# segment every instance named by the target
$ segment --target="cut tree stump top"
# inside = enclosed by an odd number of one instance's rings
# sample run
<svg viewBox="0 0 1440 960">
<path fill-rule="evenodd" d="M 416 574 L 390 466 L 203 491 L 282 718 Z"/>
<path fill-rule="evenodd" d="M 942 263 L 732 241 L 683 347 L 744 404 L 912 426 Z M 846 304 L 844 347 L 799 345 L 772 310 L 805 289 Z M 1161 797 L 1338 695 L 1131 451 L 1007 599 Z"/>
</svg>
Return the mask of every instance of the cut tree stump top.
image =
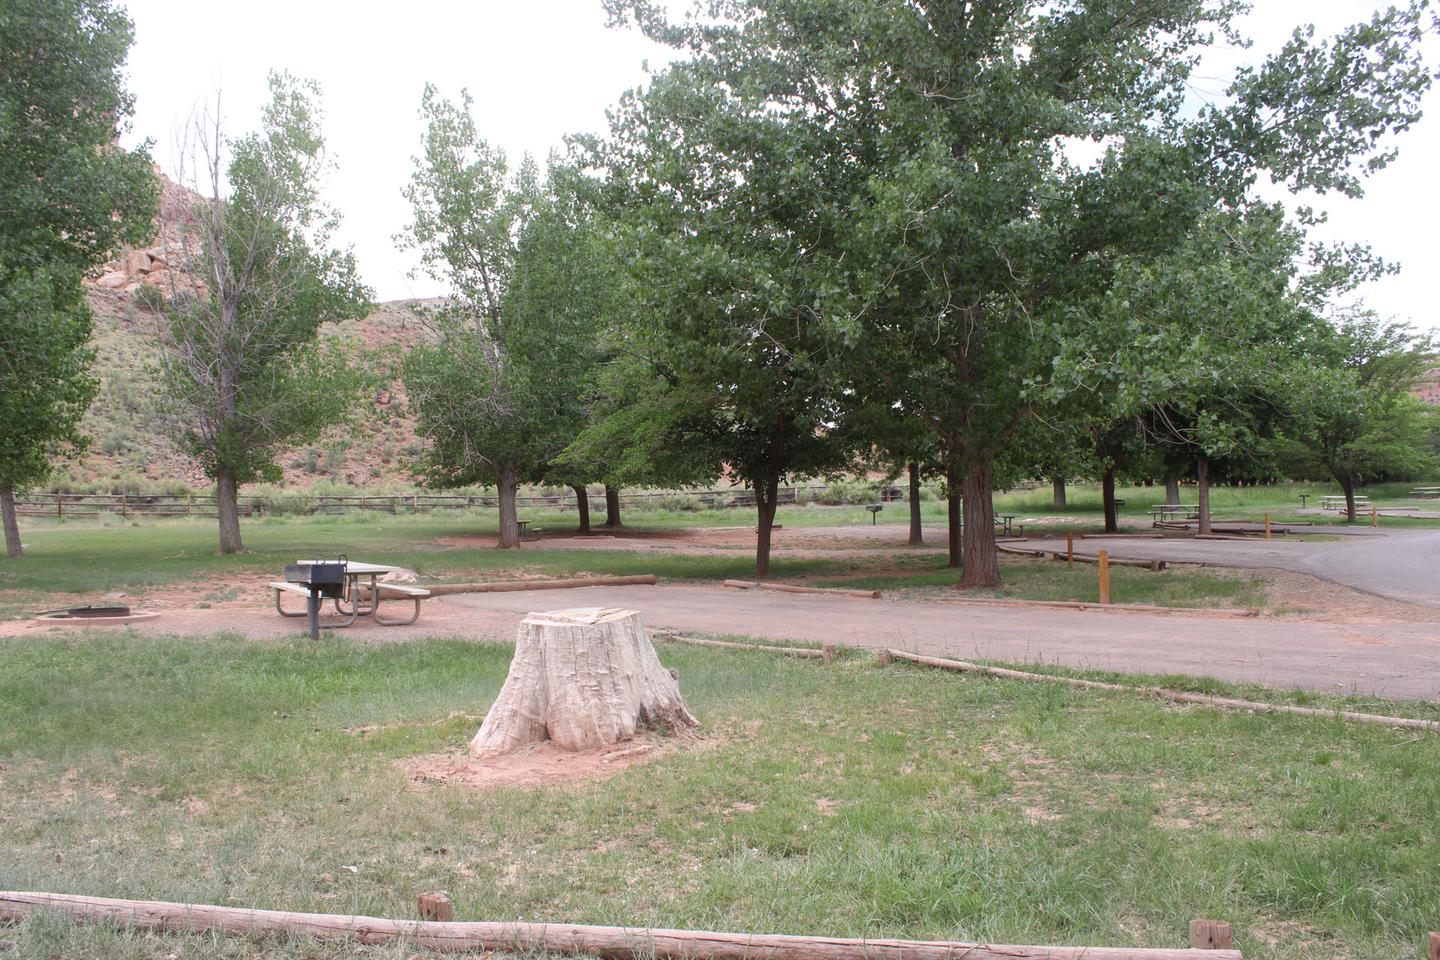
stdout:
<svg viewBox="0 0 1440 960">
<path fill-rule="evenodd" d="M 589 607 L 591 608 L 571 608 L 560 610 L 541 612 L 532 612 L 526 615 L 525 621 L 547 622 L 560 624 L 593 625 L 627 618 L 638 615 L 638 611 L 616 608 Z"/>
</svg>

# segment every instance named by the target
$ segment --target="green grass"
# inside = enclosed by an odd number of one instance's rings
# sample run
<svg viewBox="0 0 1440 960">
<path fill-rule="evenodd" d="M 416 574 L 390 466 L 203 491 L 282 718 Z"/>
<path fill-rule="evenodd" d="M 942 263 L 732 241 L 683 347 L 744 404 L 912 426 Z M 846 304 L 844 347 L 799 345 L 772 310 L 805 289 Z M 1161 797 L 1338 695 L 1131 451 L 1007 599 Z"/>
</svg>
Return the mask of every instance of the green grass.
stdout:
<svg viewBox="0 0 1440 960">
<path fill-rule="evenodd" d="M 1247 958 L 1408 957 L 1435 921 L 1434 864 L 1440 856 L 1440 737 L 1325 720 L 1226 713 L 1043 685 L 959 676 L 848 655 L 834 666 L 677 646 L 660 648 L 708 737 L 697 749 L 667 754 L 601 783 L 485 792 L 410 786 L 393 763 L 419 753 L 462 749 L 506 673 L 508 647 L 463 639 L 358 647 L 344 640 L 245 642 L 233 637 L 150 637 L 127 632 L 11 641 L 0 664 L 0 887 L 318 911 L 411 916 L 416 892 L 447 889 L 462 919 L 523 919 L 825 934 L 1182 947 L 1187 921 L 1200 915 L 1232 921 Z M 17 943 L 5 957 L 243 956 L 245 949 L 206 937 L 127 935 L 49 920 L 0 932 Z M 344 950 L 274 942 L 267 956 L 348 956 Z"/>
<path fill-rule="evenodd" d="M 991 597 L 1029 600 L 1099 602 L 1098 572 L 1094 564 L 1076 564 L 1070 567 L 1054 562 L 1005 558 L 1000 567 L 1006 586 L 1000 589 L 958 591 L 955 587 L 959 572 L 946 566 L 943 558 L 916 557 L 907 565 L 914 573 L 850 576 L 832 579 L 822 575 L 806 580 L 808 585 L 896 591 L 903 597 Z M 1111 566 L 1111 602 L 1118 604 L 1141 604 L 1174 607 L 1269 608 L 1264 575 L 1255 571 L 1178 567 L 1159 572 L 1124 566 Z"/>
</svg>

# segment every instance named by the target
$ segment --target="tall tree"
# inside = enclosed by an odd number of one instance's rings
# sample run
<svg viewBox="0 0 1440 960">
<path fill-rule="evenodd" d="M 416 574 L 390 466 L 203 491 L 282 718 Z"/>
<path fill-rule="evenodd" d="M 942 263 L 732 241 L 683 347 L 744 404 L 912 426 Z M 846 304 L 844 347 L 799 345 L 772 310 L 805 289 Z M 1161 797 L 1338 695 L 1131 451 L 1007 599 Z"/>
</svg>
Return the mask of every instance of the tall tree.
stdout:
<svg viewBox="0 0 1440 960">
<path fill-rule="evenodd" d="M 835 428 L 846 400 L 836 352 L 816 308 L 845 272 L 834 236 L 848 227 L 844 213 L 827 200 L 836 190 L 829 177 L 846 175 L 844 152 L 833 138 L 810 138 L 782 123 L 752 123 L 768 101 L 761 76 L 736 86 L 719 58 L 695 57 L 658 76 L 645 96 L 628 98 L 613 115 L 612 142 L 602 145 L 596 161 L 610 174 L 615 221 L 627 224 L 627 243 L 642 305 L 626 341 L 654 370 L 655 409 L 671 437 L 684 437 L 695 445 L 690 459 L 727 471 L 754 491 L 757 511 L 755 576 L 769 575 L 771 537 L 780 486 L 791 479 L 839 470 L 850 462 L 854 438 Z"/>
<path fill-rule="evenodd" d="M 1324 43 L 1301 31 L 1262 67 L 1237 73 L 1224 105 L 1186 111 L 1187 84 L 1198 53 L 1217 37 L 1230 37 L 1240 3 L 1164 0 L 1147 4 L 1042 0 L 981 4 L 852 0 L 739 0 L 714 7 L 712 16 L 671 23 L 657 4 L 611 0 L 611 12 L 687 53 L 643 94 L 649 112 L 621 112 L 623 153 L 656 156 L 637 176 L 640 192 L 667 209 L 687 203 L 686 231 L 704 218 L 738 226 L 728 252 L 749 275 L 746 293 L 769 295 L 776 274 L 753 263 L 753 251 L 776 236 L 794 238 L 786 276 L 809 281 L 777 286 L 826 332 L 789 347 L 790 354 L 814 359 L 846 347 L 857 377 L 879 377 L 939 435 L 947 464 L 963 485 L 965 586 L 999 584 L 991 498 L 996 466 L 1038 401 L 1053 401 L 1052 367 L 1061 344 L 1086 334 L 1096 320 L 1083 309 L 1124 262 L 1167 256 L 1217 206 L 1241 205 L 1261 171 L 1295 188 L 1359 192 L 1361 177 L 1390 156 L 1375 144 L 1413 122 L 1430 77 L 1418 50 L 1427 15 L 1424 0 L 1384 13 Z M 626 123 L 651 137 L 627 136 Z"/>
<path fill-rule="evenodd" d="M 513 176 L 503 153 L 478 136 L 467 92 L 457 105 L 427 85 L 420 110 L 427 123 L 421 156 L 406 192 L 415 216 L 401 243 L 419 251 L 423 268 L 452 291 L 439 305 L 424 310 L 432 338 L 412 350 L 404 365 L 404 381 L 428 447 L 420 469 L 430 485 L 495 484 L 499 498 L 499 547 L 520 546 L 516 497 L 519 483 L 541 478 L 582 426 L 583 402 L 595 365 L 597 327 L 603 325 L 613 291 L 607 238 L 591 227 L 567 171 L 553 159 L 546 177 L 528 157 Z"/>
<path fill-rule="evenodd" d="M 9 0 L 0 15 L 0 253 L 0 493 L 7 556 L 22 555 L 14 494 L 46 478 L 58 458 L 86 443 L 77 426 L 96 390 L 89 374 L 91 319 L 81 282 L 86 272 L 108 259 L 122 243 L 142 243 L 150 234 L 158 193 L 146 149 L 122 150 L 114 142 L 133 112 L 133 102 L 123 83 L 122 71 L 134 30 L 124 11 L 103 0 Z"/>
<path fill-rule="evenodd" d="M 320 201 L 319 184 L 329 165 L 321 132 L 318 85 L 283 74 L 270 75 L 271 100 L 262 113 L 260 130 L 230 144 L 225 141 L 218 119 L 208 128 L 197 121 L 191 128 L 202 197 L 195 207 L 197 229 L 175 226 L 195 289 L 172 289 L 163 332 L 161 369 L 167 428 L 178 448 L 196 459 L 216 485 L 221 553 L 243 550 L 238 501 L 239 485 L 281 475 L 274 458 L 286 445 L 312 440 L 350 409 L 364 380 L 337 341 L 321 341 L 323 325 L 362 316 L 371 308 L 369 292 L 358 279 L 352 254 L 331 247 L 338 216 Z"/>
<path fill-rule="evenodd" d="M 1387 475 L 1409 478 L 1436 465 L 1428 443 L 1434 424 L 1433 412 L 1410 394 L 1410 389 L 1432 360 L 1434 342 L 1403 325 L 1385 324 L 1370 313 L 1347 317 L 1334 327 L 1321 326 L 1283 387 L 1286 415 L 1281 424 L 1280 448 L 1294 471 L 1307 474 L 1324 472 L 1334 479 L 1345 495 L 1347 520 L 1356 521 L 1355 487 L 1362 482 Z"/>
</svg>

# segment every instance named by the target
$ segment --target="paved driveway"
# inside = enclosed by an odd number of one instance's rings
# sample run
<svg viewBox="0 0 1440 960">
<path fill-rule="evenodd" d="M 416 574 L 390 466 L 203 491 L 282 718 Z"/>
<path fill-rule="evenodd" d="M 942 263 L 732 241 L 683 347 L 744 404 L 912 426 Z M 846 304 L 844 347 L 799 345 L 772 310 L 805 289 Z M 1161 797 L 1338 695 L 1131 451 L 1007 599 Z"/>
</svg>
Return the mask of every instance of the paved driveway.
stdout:
<svg viewBox="0 0 1440 960">
<path fill-rule="evenodd" d="M 1263 541 L 1109 538 L 1077 541 L 1077 549 L 1090 554 L 1101 548 L 1118 557 L 1197 562 L 1236 567 L 1281 569 L 1310 575 L 1384 597 L 1440 608 L 1440 530 L 1395 529 L 1378 533 L 1346 531 L 1338 541 L 1271 540 Z M 1021 546 L 1043 550 L 1064 550 L 1064 540 L 1032 539 Z"/>
<path fill-rule="evenodd" d="M 917 601 L 877 600 L 730 589 L 695 585 L 667 585 L 652 587 L 599 587 L 560 591 L 453 595 L 443 598 L 444 603 L 507 618 L 510 630 L 527 612 L 574 607 L 613 606 L 640 610 L 650 628 L 837 643 L 872 648 L 887 646 L 931 654 L 990 658 L 1014 662 L 1054 662 L 1076 667 L 1133 672 L 1186 674 L 1279 687 L 1421 699 L 1440 699 L 1440 638 L 1432 625 L 1415 623 L 1331 624 L 1297 620 L 1216 618 L 1185 614 L 1147 614 Z"/>
</svg>

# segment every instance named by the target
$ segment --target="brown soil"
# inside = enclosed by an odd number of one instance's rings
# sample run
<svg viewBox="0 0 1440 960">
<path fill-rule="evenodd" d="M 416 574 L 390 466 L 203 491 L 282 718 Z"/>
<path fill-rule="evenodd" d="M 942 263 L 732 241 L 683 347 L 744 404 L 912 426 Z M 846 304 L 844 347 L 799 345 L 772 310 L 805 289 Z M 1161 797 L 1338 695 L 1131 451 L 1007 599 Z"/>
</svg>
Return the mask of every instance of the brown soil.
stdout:
<svg viewBox="0 0 1440 960">
<path fill-rule="evenodd" d="M 476 790 L 516 787 L 556 786 L 605 780 L 640 762 L 645 762 L 675 751 L 685 745 L 703 742 L 694 737 L 672 738 L 663 742 L 638 739 L 599 749 L 575 752 L 565 751 L 548 741 L 501 757 L 481 760 L 462 752 L 448 752 L 428 754 L 399 761 L 396 765 L 417 789 L 439 784 L 455 785 Z"/>
<path fill-rule="evenodd" d="M 1397 622 L 1434 623 L 1437 617 L 1436 611 L 1432 608 L 1373 595 L 1308 575 L 1275 569 L 1257 569 L 1252 572 L 1265 580 L 1267 595 L 1274 606 L 1294 611 L 1305 618 L 1324 622 L 1357 624 Z"/>
</svg>

